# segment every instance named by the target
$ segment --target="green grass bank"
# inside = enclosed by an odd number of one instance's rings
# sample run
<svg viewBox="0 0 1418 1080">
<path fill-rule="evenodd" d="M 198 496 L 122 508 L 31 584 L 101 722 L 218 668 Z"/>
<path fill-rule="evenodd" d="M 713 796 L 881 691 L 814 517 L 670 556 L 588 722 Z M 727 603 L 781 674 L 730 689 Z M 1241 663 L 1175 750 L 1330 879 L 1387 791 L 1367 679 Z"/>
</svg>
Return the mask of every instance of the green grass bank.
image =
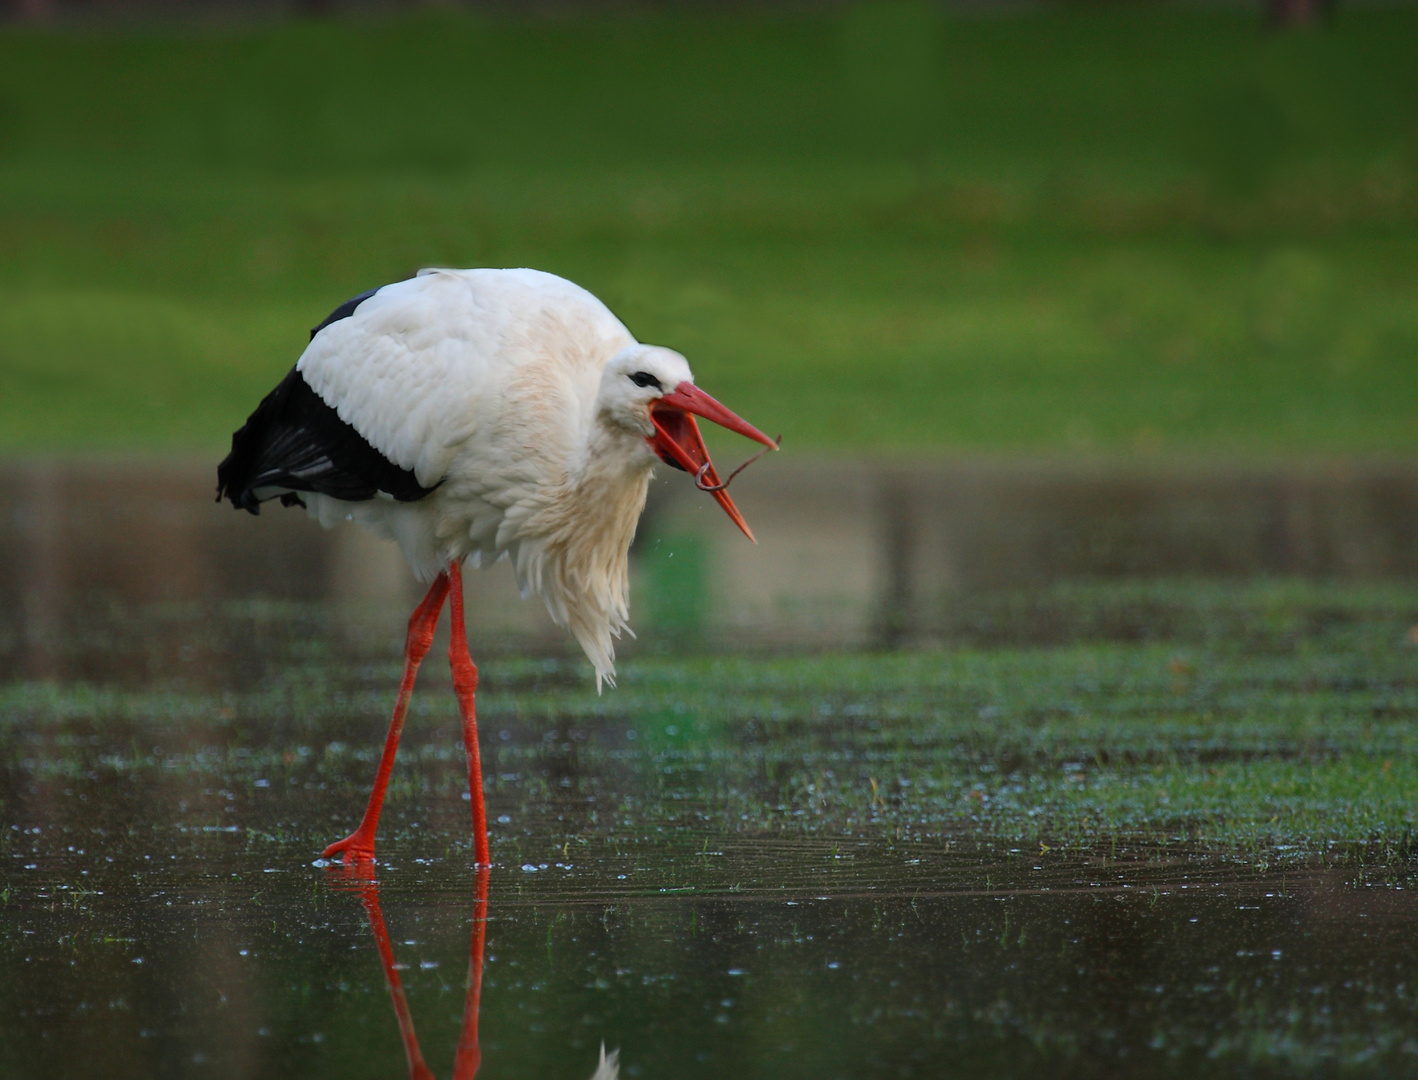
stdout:
<svg viewBox="0 0 1418 1080">
<path fill-rule="evenodd" d="M 1408 453 L 1418 441 L 1418 10 L 1344 10 L 1328 29 L 1267 36 L 1250 16 L 1221 12 L 1095 10 L 967 19 L 897 2 L 839 12 L 598 14 L 536 21 L 449 12 L 221 28 L 0 29 L 0 449 L 12 452 L 122 448 L 215 451 L 300 351 L 309 327 L 346 296 L 430 265 L 533 265 L 569 276 L 604 297 L 639 337 L 684 350 L 703 385 L 793 446 L 894 451 L 928 448 L 1129 453 Z"/>
</svg>

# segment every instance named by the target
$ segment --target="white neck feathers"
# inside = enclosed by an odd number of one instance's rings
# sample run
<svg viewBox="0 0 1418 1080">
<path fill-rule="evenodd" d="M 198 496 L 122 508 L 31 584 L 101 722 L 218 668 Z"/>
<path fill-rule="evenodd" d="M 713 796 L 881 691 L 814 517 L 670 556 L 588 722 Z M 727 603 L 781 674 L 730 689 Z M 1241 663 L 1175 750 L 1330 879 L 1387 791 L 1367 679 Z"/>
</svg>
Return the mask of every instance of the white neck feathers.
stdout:
<svg viewBox="0 0 1418 1080">
<path fill-rule="evenodd" d="M 603 682 L 614 685 L 614 638 L 628 631 L 629 599 L 628 553 L 647 494 L 654 461 L 644 451 L 643 437 L 597 420 L 589 426 L 588 439 L 562 481 L 549 490 L 518 530 L 520 537 L 512 556 L 519 581 L 524 589 L 541 594 L 554 621 L 570 630 L 596 669 L 598 691 Z"/>
</svg>

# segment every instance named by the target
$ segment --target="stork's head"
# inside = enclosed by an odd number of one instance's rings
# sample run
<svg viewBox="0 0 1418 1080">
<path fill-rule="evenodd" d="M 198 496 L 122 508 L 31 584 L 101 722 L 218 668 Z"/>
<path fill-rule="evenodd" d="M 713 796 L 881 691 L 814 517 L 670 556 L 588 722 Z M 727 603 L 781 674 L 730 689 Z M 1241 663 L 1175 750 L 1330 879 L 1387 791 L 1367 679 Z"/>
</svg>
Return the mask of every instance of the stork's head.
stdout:
<svg viewBox="0 0 1418 1080">
<path fill-rule="evenodd" d="M 691 473 L 701 488 L 709 491 L 744 533 L 753 540 L 752 532 L 722 485 L 702 439 L 694 416 L 701 416 L 776 450 L 777 443 L 696 387 L 688 364 L 682 355 L 663 347 L 634 345 L 616 354 L 604 369 L 598 399 L 599 411 L 610 422 L 643 435 L 647 450 L 674 468 Z"/>
</svg>

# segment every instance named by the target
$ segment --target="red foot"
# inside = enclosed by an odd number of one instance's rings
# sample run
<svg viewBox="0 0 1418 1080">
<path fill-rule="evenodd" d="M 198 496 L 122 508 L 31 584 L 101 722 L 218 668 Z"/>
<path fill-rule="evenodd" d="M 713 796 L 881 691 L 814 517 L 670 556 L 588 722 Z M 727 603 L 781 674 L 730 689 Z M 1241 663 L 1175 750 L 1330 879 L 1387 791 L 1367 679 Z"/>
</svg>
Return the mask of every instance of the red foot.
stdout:
<svg viewBox="0 0 1418 1080">
<path fill-rule="evenodd" d="M 373 862 L 375 855 L 374 837 L 365 835 L 358 830 L 346 838 L 328 845 L 321 856 L 327 859 L 342 853 L 344 865 L 351 865 L 360 862 Z"/>
</svg>

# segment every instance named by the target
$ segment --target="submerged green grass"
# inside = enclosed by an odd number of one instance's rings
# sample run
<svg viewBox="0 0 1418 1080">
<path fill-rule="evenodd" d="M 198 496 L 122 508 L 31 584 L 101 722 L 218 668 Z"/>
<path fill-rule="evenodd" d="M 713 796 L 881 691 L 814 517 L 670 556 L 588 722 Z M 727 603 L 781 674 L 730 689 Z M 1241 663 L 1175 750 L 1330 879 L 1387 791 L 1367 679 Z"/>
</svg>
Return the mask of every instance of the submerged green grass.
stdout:
<svg viewBox="0 0 1418 1080">
<path fill-rule="evenodd" d="M 216 448 L 299 353 L 309 327 L 346 296 L 430 265 L 534 265 L 573 277 L 607 300 L 638 336 L 684 350 L 703 384 L 793 445 L 856 448 L 956 447 L 1251 451 L 1410 451 L 1418 445 L 1418 106 L 1418 16 L 1407 10 L 1345 10 L 1327 31 L 1263 36 L 1249 13 L 1114 10 L 948 19 L 924 5 L 893 3 L 838 12 L 597 14 L 539 23 L 450 12 L 239 28 L 157 28 L 101 34 L 0 29 L 0 447 L 13 450 L 114 446 Z"/>
<path fill-rule="evenodd" d="M 1283 582 L 1234 587 L 1200 582 L 1148 585 L 1149 601 L 1189 612 L 1165 639 L 1137 642 L 1084 633 L 1069 644 L 767 658 L 642 656 L 624 664 L 619 687 L 598 697 L 582 664 L 553 659 L 487 659 L 479 700 L 491 813 L 547 822 L 564 811 L 607 843 L 694 843 L 741 834 L 937 844 L 955 840 L 999 840 L 1057 850 L 1142 842 L 1266 858 L 1405 861 L 1413 854 L 1413 792 L 1418 789 L 1418 646 L 1418 593 L 1408 586 L 1379 588 Z M 346 633 L 316 623 L 296 626 L 301 649 L 271 640 L 271 662 L 257 682 L 202 690 L 188 679 L 138 691 L 112 685 L 11 683 L 0 694 L 0 756 L 16 803 L 29 785 L 114 787 L 248 790 L 258 776 L 281 790 L 343 791 L 355 813 L 375 755 L 398 669 L 391 652 L 351 657 Z M 457 801 L 464 781 L 452 702 L 436 664 L 422 681 L 390 799 L 418 821 Z M 220 620 L 189 612 L 193 628 L 223 625 L 237 639 L 265 632 L 249 616 L 229 612 Z M 1094 585 L 1069 594 L 1079 615 L 1137 590 Z M 283 829 L 329 831 L 314 814 Z M 587 793 L 595 793 L 599 816 L 585 822 Z"/>
</svg>

